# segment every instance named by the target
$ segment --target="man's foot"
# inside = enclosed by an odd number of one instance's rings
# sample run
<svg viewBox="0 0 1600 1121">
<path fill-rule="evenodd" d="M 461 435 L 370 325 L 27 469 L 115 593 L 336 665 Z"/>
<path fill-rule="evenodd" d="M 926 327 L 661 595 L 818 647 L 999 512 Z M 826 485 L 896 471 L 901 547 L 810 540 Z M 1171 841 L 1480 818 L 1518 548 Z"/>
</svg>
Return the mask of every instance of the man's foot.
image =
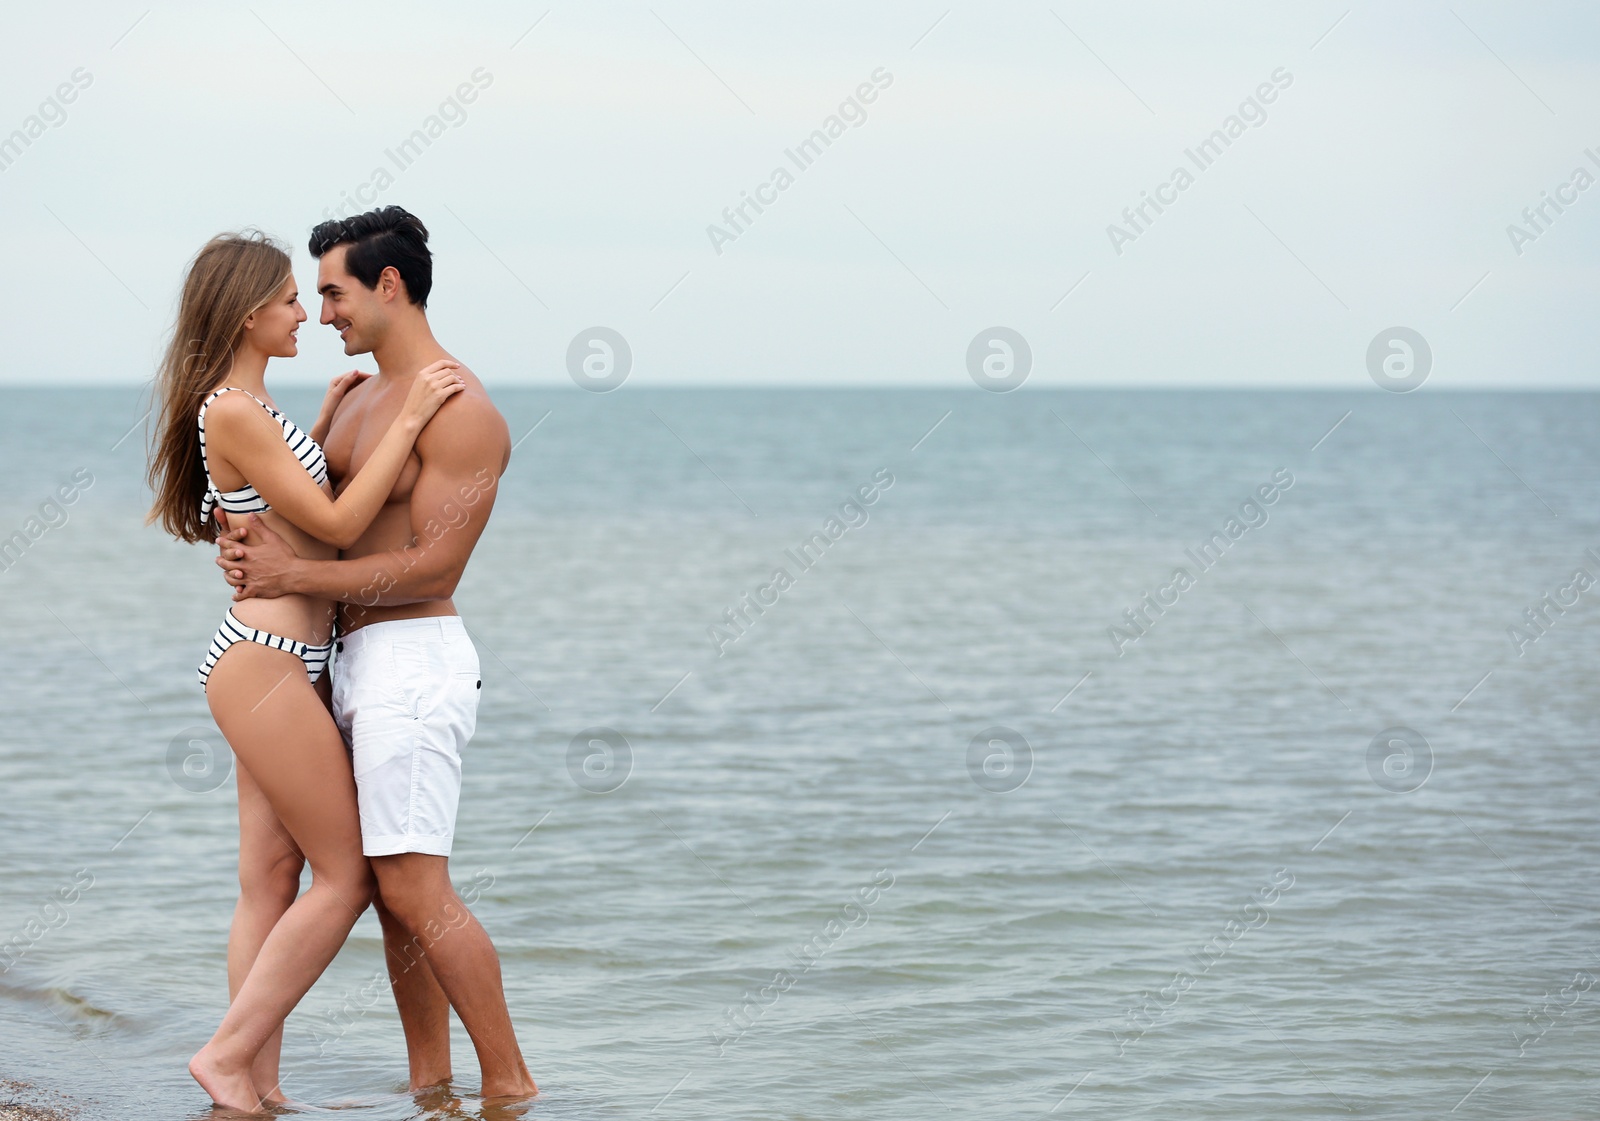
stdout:
<svg viewBox="0 0 1600 1121">
<path fill-rule="evenodd" d="M 506 1079 L 498 1082 L 485 1079 L 480 1092 L 482 1099 L 512 1099 L 523 1100 L 535 1097 L 538 1093 L 538 1088 L 530 1076 L 523 1072 L 519 1077 Z"/>
<path fill-rule="evenodd" d="M 518 1089 L 496 1091 L 499 1087 L 486 1082 L 481 1092 L 480 1113 L 482 1121 L 517 1121 L 534 1108 L 533 1098 L 538 1094 L 538 1089 L 531 1077 L 524 1073 L 521 1077 Z"/>
<path fill-rule="evenodd" d="M 411 1091 L 413 1099 L 422 1110 L 429 1113 L 439 1113 L 452 1115 L 461 1109 L 461 1101 L 451 1088 L 449 1078 L 441 1081 L 420 1087 L 413 1085 Z"/>
<path fill-rule="evenodd" d="M 411 1074 L 408 1089 L 413 1096 L 417 1096 L 437 1091 L 449 1092 L 453 1077 L 447 1067 L 442 1073 L 433 1073 Z"/>
<path fill-rule="evenodd" d="M 188 1066 L 190 1073 L 216 1104 L 224 1108 L 247 1113 L 260 1113 L 261 1103 L 247 1069 L 229 1072 L 209 1053 L 212 1045 L 208 1044 L 192 1058 Z"/>
<path fill-rule="evenodd" d="M 536 1108 L 535 1101 L 531 1098 L 496 1098 L 480 1100 L 478 1116 L 484 1121 L 520 1121 L 531 1114 Z"/>
</svg>

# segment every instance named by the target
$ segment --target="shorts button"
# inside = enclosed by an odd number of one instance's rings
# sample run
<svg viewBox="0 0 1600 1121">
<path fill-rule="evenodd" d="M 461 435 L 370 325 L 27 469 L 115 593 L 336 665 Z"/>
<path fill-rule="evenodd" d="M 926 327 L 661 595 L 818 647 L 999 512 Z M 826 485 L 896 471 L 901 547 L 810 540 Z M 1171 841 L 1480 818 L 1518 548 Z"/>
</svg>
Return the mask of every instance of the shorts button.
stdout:
<svg viewBox="0 0 1600 1121">
<path fill-rule="evenodd" d="M 478 679 L 475 687 L 479 689 L 481 689 L 481 679 Z"/>
<path fill-rule="evenodd" d="M 343 649 L 343 644 L 342 641 L 336 643 L 336 649 L 341 653 Z"/>
</svg>

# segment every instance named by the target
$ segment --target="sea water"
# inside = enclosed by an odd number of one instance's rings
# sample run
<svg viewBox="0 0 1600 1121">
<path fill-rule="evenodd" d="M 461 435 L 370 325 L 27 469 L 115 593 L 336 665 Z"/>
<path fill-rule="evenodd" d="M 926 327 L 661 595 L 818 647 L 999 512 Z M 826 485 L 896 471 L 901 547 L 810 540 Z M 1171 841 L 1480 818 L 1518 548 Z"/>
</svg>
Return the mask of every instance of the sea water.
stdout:
<svg viewBox="0 0 1600 1121">
<path fill-rule="evenodd" d="M 1600 1116 L 1600 887 L 1596 887 L 1600 637 L 1600 395 L 1549 393 L 1143 391 L 635 390 L 494 390 L 517 445 L 488 526 L 455 596 L 484 666 L 479 728 L 468 750 L 452 876 L 496 942 L 521 1043 L 548 1118 L 1232 1118 Z M 0 744 L 0 1074 L 76 1097 L 86 1118 L 161 1121 L 204 1116 L 208 1104 L 183 1067 L 224 1014 L 226 933 L 237 888 L 234 777 L 193 672 L 229 599 L 208 547 L 181 546 L 145 524 L 143 396 L 123 388 L 0 391 L 4 742 Z M 286 1025 L 285 1089 L 299 1100 L 374 1121 L 436 1115 L 405 1094 L 404 1046 L 370 913 Z M 470 1043 L 455 1025 L 456 1085 L 470 1116 L 477 1081 Z M 278 404 L 309 422 L 317 397 L 284 389 Z"/>
</svg>

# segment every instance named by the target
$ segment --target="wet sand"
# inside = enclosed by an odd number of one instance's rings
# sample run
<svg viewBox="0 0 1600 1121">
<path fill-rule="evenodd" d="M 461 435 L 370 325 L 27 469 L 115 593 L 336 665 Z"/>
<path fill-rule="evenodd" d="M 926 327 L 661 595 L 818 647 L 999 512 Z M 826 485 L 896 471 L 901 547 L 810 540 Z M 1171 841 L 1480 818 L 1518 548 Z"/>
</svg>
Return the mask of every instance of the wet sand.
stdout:
<svg viewBox="0 0 1600 1121">
<path fill-rule="evenodd" d="M 0 1121 L 71 1121 L 77 1111 L 69 1105 L 58 1095 L 43 1091 L 28 1083 L 16 1080 L 0 1078 Z M 51 1105 L 39 1104 L 39 1100 L 51 1100 Z"/>
</svg>

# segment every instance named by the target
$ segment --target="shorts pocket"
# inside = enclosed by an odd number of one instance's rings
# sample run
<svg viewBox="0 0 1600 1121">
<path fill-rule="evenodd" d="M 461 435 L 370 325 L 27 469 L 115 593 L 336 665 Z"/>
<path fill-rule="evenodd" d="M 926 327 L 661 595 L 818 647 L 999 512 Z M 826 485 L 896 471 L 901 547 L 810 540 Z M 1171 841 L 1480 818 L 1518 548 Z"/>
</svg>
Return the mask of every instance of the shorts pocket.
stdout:
<svg viewBox="0 0 1600 1121">
<path fill-rule="evenodd" d="M 438 694 L 446 673 L 441 654 L 435 642 L 400 640 L 389 645 L 388 650 L 391 660 L 389 682 L 398 701 L 412 719 L 417 719 L 427 711 Z"/>
<path fill-rule="evenodd" d="M 444 655 L 452 674 L 480 676 L 480 664 L 477 651 L 469 635 L 463 632 L 447 634 L 442 645 Z"/>
<path fill-rule="evenodd" d="M 476 671 L 455 673 L 450 676 L 448 689 L 441 697 L 435 716 L 437 722 L 449 728 L 456 744 L 456 751 L 462 751 L 475 732 L 476 718 L 481 691 L 481 680 Z"/>
<path fill-rule="evenodd" d="M 473 694 L 468 700 L 475 708 L 478 692 L 482 689 L 481 666 L 477 651 L 469 635 L 463 633 L 448 635 L 444 648 L 453 684 L 472 690 Z"/>
</svg>

